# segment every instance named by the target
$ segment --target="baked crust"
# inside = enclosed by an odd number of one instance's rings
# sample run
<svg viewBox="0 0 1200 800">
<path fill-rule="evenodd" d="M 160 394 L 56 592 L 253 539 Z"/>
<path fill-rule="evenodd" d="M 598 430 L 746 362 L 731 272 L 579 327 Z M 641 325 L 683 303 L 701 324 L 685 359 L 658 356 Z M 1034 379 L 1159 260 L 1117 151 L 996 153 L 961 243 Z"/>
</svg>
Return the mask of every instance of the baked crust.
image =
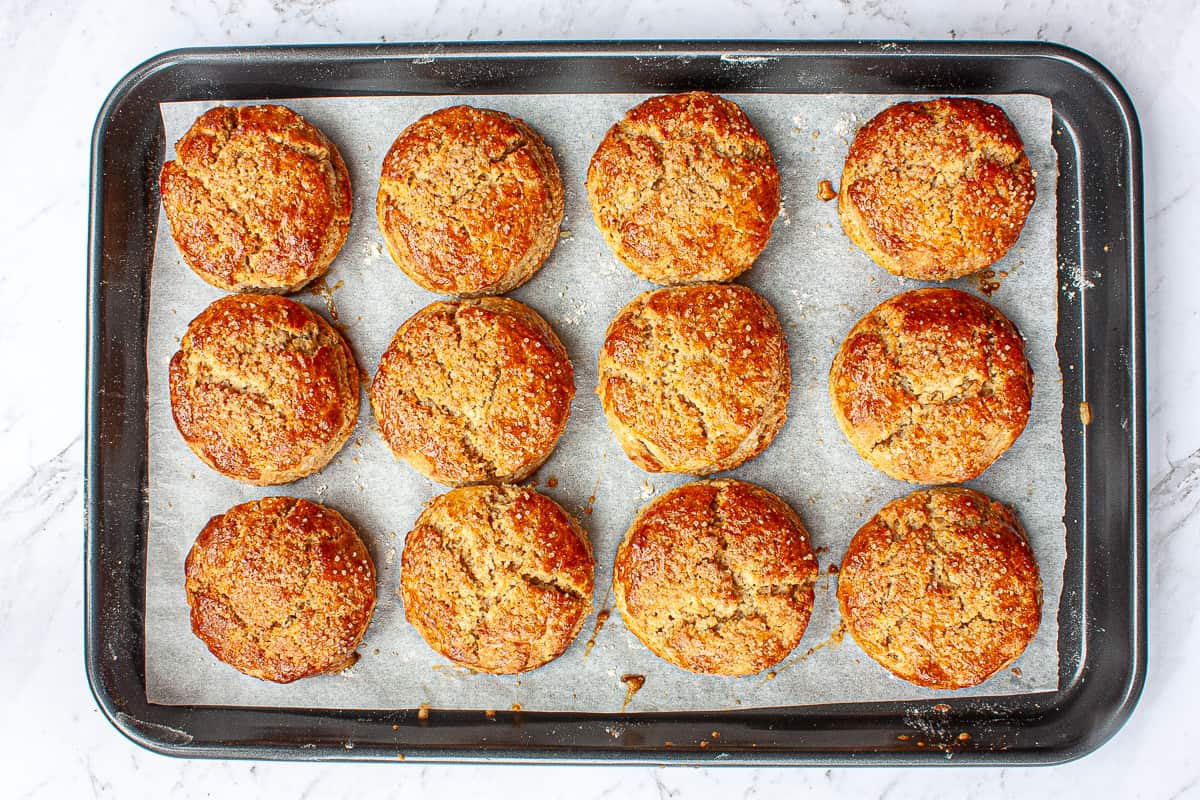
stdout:
<svg viewBox="0 0 1200 800">
<path fill-rule="evenodd" d="M 1033 379 L 1020 334 L 1004 315 L 982 299 L 955 289 L 935 288 L 905 292 L 881 303 L 853 327 L 833 361 L 829 382 L 831 402 L 839 426 L 862 457 L 892 478 L 925 484 L 961 482 L 977 477 L 1011 446 L 1028 423 L 1033 391 Z"/>
<path fill-rule="evenodd" d="M 865 653 L 897 676 L 920 686 L 944 689 L 968 688 L 984 681 L 1019 657 L 1037 633 L 1041 616 L 1041 581 L 1031 548 L 1015 515 L 1005 506 L 980 493 L 954 486 L 919 491 L 889 503 L 855 534 L 839 570 L 837 594 L 843 623 Z"/>
<path fill-rule="evenodd" d="M 244 294 L 225 296 L 215 301 L 191 322 L 168 369 L 172 414 L 185 443 L 211 468 L 229 477 L 256 485 L 273 485 L 291 482 L 320 470 L 336 455 L 355 427 L 359 408 L 359 373 L 352 353 L 344 338 L 317 313 L 294 301 L 273 295 Z"/>
<path fill-rule="evenodd" d="M 556 243 L 564 211 L 564 191 L 553 154 L 540 136 L 521 120 L 498 111 L 456 105 L 431 113 L 406 128 L 394 141 L 383 162 L 376 207 L 379 225 L 391 257 L 415 283 L 434 292 L 463 296 L 506 293 L 528 280 L 544 262 Z"/>
<path fill-rule="evenodd" d="M 530 488 L 486 485 L 455 489 L 432 500 L 407 536 L 402 556 L 401 591 L 406 617 L 431 648 L 452 661 L 482 672 L 508 674 L 524 672 L 541 666 L 562 654 L 578 634 L 592 607 L 594 564 L 590 542 L 578 523 L 555 502 Z"/>
<path fill-rule="evenodd" d="M 791 384 L 786 340 L 774 310 L 763 297 L 741 285 L 712 284 L 652 290 L 639 296 L 626 306 L 609 325 L 599 358 L 598 394 L 609 424 L 628 457 L 641 468 L 653 472 L 677 472 L 701 475 L 733 468 L 762 453 L 784 423 Z"/>
<path fill-rule="evenodd" d="M 662 284 L 730 280 L 750 268 L 767 244 L 781 204 L 780 179 L 769 146 L 737 104 L 705 91 L 650 98 L 632 109 L 609 130 L 591 159 L 585 183 L 594 219 L 609 246 L 623 263 L 643 278 Z"/>
<path fill-rule="evenodd" d="M 574 394 L 573 368 L 565 349 L 546 321 L 529 307 L 503 296 L 436 302 L 418 312 L 399 328 L 382 358 L 370 389 L 371 403 L 382 434 L 394 454 L 431 479 L 452 486 L 481 482 L 515 482 L 532 473 L 551 454 L 567 423 Z"/>
<path fill-rule="evenodd" d="M 981 270 L 1001 259 L 1017 240 L 1036 197 L 1034 176 L 1018 132 L 1000 107 L 973 98 L 944 98 L 932 101 L 899 103 L 881 112 L 858 131 L 847 156 L 838 197 L 839 216 L 847 237 L 890 273 L 923 280 L 948 280 Z"/>
<path fill-rule="evenodd" d="M 619 547 L 614 567 L 613 586 L 615 601 L 630 631 L 658 656 L 682 668 L 699 673 L 726 675 L 754 674 L 779 662 L 799 644 L 811 614 L 818 566 L 806 530 L 796 513 L 777 496 L 753 484 L 732 480 L 694 481 L 660 496 L 641 510 Z"/>
<path fill-rule="evenodd" d="M 356 662 L 355 650 L 370 622 L 375 604 L 375 569 L 367 549 L 351 525 L 338 512 L 306 500 L 287 497 L 270 497 L 234 507 L 209 521 L 190 550 L 185 563 L 186 591 L 193 631 L 218 659 L 253 677 L 284 684 L 316 674 L 340 671 Z"/>
<path fill-rule="evenodd" d="M 294 292 L 326 271 L 347 237 L 351 217 L 352 195 L 348 171 L 337 148 L 314 126 L 286 107 L 273 105 L 233 107 L 220 106 L 205 112 L 176 144 L 176 160 L 164 163 L 160 176 L 160 194 L 173 237 L 187 264 L 205 281 L 225 291 Z"/>
</svg>

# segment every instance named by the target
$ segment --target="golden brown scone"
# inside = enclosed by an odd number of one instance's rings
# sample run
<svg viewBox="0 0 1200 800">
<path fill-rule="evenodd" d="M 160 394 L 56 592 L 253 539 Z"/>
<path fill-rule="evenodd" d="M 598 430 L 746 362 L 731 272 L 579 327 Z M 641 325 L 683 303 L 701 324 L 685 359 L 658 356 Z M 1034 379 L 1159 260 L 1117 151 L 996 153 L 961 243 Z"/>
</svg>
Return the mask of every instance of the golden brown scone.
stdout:
<svg viewBox="0 0 1200 800">
<path fill-rule="evenodd" d="M 548 324 L 533 309 L 506 297 L 488 297 L 449 302 L 436 302 L 416 313 L 399 328 L 382 358 L 370 389 L 371 403 L 384 438 L 394 454 L 431 479 L 450 486 L 481 482 L 516 482 L 533 472 L 551 453 L 566 425 L 574 392 L 573 369 L 565 349 Z"/>
<path fill-rule="evenodd" d="M 791 384 L 786 341 L 775 312 L 763 297 L 741 285 L 712 284 L 652 290 L 637 297 L 610 323 L 600 352 L 598 393 L 609 424 L 630 460 L 650 472 L 675 472 L 701 475 L 733 468 L 760 454 L 784 423 Z"/>
<path fill-rule="evenodd" d="M 219 298 L 191 322 L 169 367 L 171 406 L 176 425 L 188 446 L 210 467 L 229 477 L 256 485 L 273 485 L 291 482 L 320 470 L 334 457 L 355 427 L 359 406 L 359 374 L 352 352 L 343 337 L 315 312 L 292 300 L 272 295 L 241 294 Z"/>
<path fill-rule="evenodd" d="M 984 300 L 953 288 L 910 290 L 881 303 L 853 327 L 832 363 L 829 382 L 831 402 L 838 424 L 864 460 L 894 478 L 927 485 L 972 480 L 989 467 L 1018 438 L 1028 422 L 1034 381 L 1019 333 L 1007 318 Z"/>
<path fill-rule="evenodd" d="M 594 564 L 590 542 L 578 523 L 554 501 L 527 487 L 483 485 L 456 489 L 433 499 L 406 537 L 401 566 L 401 591 L 406 617 L 430 647 L 447 658 L 480 672 L 511 674 L 536 669 L 562 654 L 575 638 L 592 608 Z"/>
<path fill-rule="evenodd" d="M 776 664 L 797 646 L 807 626 L 813 606 L 817 564 L 806 530 L 795 512 L 782 499 L 755 485 L 733 480 L 691 482 L 660 496 L 641 510 L 619 547 L 614 567 L 613 584 L 614 599 L 630 631 L 659 657 L 693 672 L 724 675 L 750 675 Z"/>
<path fill-rule="evenodd" d="M 193 631 L 217 658 L 250 676 L 281 683 L 344 669 L 358 660 L 355 651 L 369 624 L 375 605 L 375 568 L 368 552 L 352 526 L 336 511 L 300 498 L 270 497 L 236 506 L 209 521 L 192 547 L 185 561 L 186 590 Z"/>
<path fill-rule="evenodd" d="M 203 114 L 176 144 L 176 160 L 165 162 L 160 177 L 160 193 L 172 234 L 187 264 L 206 282 L 226 291 L 294 292 L 325 271 L 346 239 L 351 217 L 352 195 L 347 169 L 337 148 L 319 130 L 290 109 L 276 105 L 216 107 Z"/>
<path fill-rule="evenodd" d="M 978 492 L 953 486 L 918 491 L 888 504 L 855 534 L 840 567 L 837 594 L 843 623 L 866 654 L 900 678 L 930 688 L 955 689 L 978 685 L 1018 658 L 1036 634 L 1041 619 L 1041 583 L 1034 557 L 1018 520 L 1008 508 Z"/>
<path fill-rule="evenodd" d="M 1000 260 L 1016 241 L 1035 199 L 1035 179 L 1019 134 L 1001 108 L 973 98 L 944 98 L 932 101 L 899 103 L 881 112 L 859 130 L 848 152 L 838 196 L 838 211 L 845 234 L 880 266 L 896 275 L 925 280 L 948 280 L 981 270 Z"/>
<path fill-rule="evenodd" d="M 544 262 L 556 243 L 564 209 L 563 185 L 550 148 L 524 121 L 501 112 L 462 105 L 446 108 L 425 116 L 400 133 L 384 159 L 376 205 L 379 225 L 391 257 L 415 283 L 431 291 L 462 296 L 503 294 L 526 282 Z"/>
<path fill-rule="evenodd" d="M 609 130 L 590 161 L 586 183 L 593 216 L 608 245 L 623 263 L 643 278 L 662 284 L 730 280 L 750 268 L 767 244 L 781 201 L 780 179 L 769 146 L 737 104 L 705 91 L 651 98 L 636 106 Z"/>
</svg>

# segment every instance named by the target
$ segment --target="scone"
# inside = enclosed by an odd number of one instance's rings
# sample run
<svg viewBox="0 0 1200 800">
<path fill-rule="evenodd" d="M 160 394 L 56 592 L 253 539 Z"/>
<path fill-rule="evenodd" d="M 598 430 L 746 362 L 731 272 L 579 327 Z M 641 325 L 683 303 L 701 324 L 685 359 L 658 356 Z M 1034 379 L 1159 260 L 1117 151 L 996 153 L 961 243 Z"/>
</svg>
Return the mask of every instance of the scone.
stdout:
<svg viewBox="0 0 1200 800">
<path fill-rule="evenodd" d="M 637 106 L 609 130 L 593 156 L 587 174 L 586 185 L 593 216 L 608 245 L 623 263 L 642 278 L 661 284 L 730 280 L 750 268 L 767 244 L 781 204 L 780 178 L 769 146 L 737 104 L 711 93 L 697 92 L 650 98 Z"/>
<path fill-rule="evenodd" d="M 564 190 L 550 147 L 524 122 L 501 112 L 462 105 L 441 109 L 418 120 L 398 135 L 384 159 L 376 205 L 379 227 L 392 258 L 415 283 L 433 292 L 462 296 L 502 294 L 524 283 L 538 270 L 556 244 L 564 210 Z"/>
<path fill-rule="evenodd" d="M 851 330 L 832 363 L 829 381 L 831 402 L 838 424 L 860 455 L 874 467 L 897 479 L 927 485 L 971 480 L 981 474 L 1018 438 L 1028 422 L 1034 383 L 1020 334 L 1006 317 L 984 300 L 959 290 L 938 288 L 909 291 L 886 300 L 861 319 Z"/>
<path fill-rule="evenodd" d="M 590 542 L 578 523 L 553 500 L 527 487 L 482 485 L 456 489 L 434 499 L 417 520 L 406 539 L 402 556 L 400 589 L 406 617 L 430 647 L 448 659 L 483 673 L 513 674 L 535 669 L 560 656 L 577 636 L 592 607 L 594 564 Z"/>
<path fill-rule="evenodd" d="M 785 421 L 791 382 L 786 340 L 774 310 L 763 297 L 741 285 L 710 284 L 662 289 L 643 293 L 626 306 L 610 324 L 600 353 L 598 394 L 609 424 L 630 460 L 646 471 L 702 475 L 733 468 L 758 455 L 772 440 Z"/>
<path fill-rule="evenodd" d="M 220 297 L 191 322 L 169 367 L 170 400 L 174 420 L 185 442 L 209 467 L 231 478 L 259 486 L 289 483 L 320 470 L 333 458 L 355 428 L 359 407 L 359 372 L 348 344 L 319 314 L 292 300 L 272 295 L 243 294 Z"/>
<path fill-rule="evenodd" d="M 980 684 L 1019 657 L 1036 634 L 1041 619 L 1041 583 L 1035 559 L 1022 528 L 1010 509 L 978 492 L 954 487 L 918 491 L 888 504 L 854 535 L 839 571 L 837 594 L 843 623 L 865 653 L 901 679 L 929 688 L 956 689 Z"/>
<path fill-rule="evenodd" d="M 277 105 L 212 108 L 201 116 L 175 146 L 176 160 L 165 162 L 160 175 L 160 193 L 171 232 L 187 264 L 205 281 L 225 291 L 294 292 L 326 271 L 346 239 L 351 217 L 352 195 L 347 169 L 337 148 L 319 130 L 290 109 Z"/>
<path fill-rule="evenodd" d="M 383 356 L 370 389 L 371 403 L 383 437 L 392 451 L 425 476 L 450 486 L 482 482 L 516 482 L 533 472 L 551 453 L 566 425 L 574 392 L 573 368 L 564 347 L 546 321 L 529 307 L 505 297 L 488 297 L 449 302 L 436 302 L 416 313 L 399 328 Z"/>
<path fill-rule="evenodd" d="M 858 131 L 847 156 L 838 195 L 838 212 L 845 234 L 880 266 L 893 274 L 924 280 L 947 280 L 982 270 L 999 260 L 1016 242 L 1035 199 L 1035 179 L 1020 136 L 1001 108 L 972 98 L 945 98 L 931 101 L 898 103 L 877 115 Z"/>
<path fill-rule="evenodd" d="M 280 683 L 342 670 L 357 661 L 356 649 L 370 622 L 375 605 L 375 569 L 369 553 L 351 525 L 338 512 L 306 500 L 287 497 L 270 497 L 238 505 L 209 521 L 190 550 L 185 563 L 187 601 L 190 608 L 192 630 L 217 658 L 249 676 Z"/>
<path fill-rule="evenodd" d="M 754 674 L 779 662 L 798 645 L 811 615 L 818 566 L 806 530 L 795 512 L 777 496 L 755 485 L 733 480 L 691 482 L 660 496 L 641 510 L 619 547 L 614 567 L 613 586 L 615 601 L 630 631 L 659 657 L 692 672 L 721 675 Z"/>
</svg>

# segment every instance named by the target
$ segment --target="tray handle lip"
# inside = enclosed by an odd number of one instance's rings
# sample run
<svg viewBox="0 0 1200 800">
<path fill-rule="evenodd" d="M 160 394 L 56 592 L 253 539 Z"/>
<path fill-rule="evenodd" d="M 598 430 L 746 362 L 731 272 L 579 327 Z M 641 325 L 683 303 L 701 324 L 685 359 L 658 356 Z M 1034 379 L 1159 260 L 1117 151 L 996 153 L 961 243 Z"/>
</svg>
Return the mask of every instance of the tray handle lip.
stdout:
<svg viewBox="0 0 1200 800">
<path fill-rule="evenodd" d="M 1061 751 L 1054 763 L 1065 763 L 1077 760 L 1096 751 L 1113 738 L 1130 719 L 1143 693 L 1147 673 L 1148 631 L 1146 564 L 1147 555 L 1146 398 L 1144 204 L 1143 149 L 1140 122 L 1129 92 L 1111 70 L 1088 53 L 1063 44 L 1038 42 L 1037 53 L 1065 63 L 1083 72 L 1104 90 L 1103 100 L 1111 102 L 1123 122 L 1128 143 L 1128 157 L 1121 166 L 1131 202 L 1129 212 L 1129 238 L 1126 250 L 1130 279 L 1129 318 L 1130 337 L 1129 364 L 1131 391 L 1130 449 L 1132 480 L 1129 490 L 1130 561 L 1131 565 L 1130 606 L 1133 652 L 1120 681 L 1120 689 L 1115 702 L 1101 703 L 1107 710 L 1097 725 L 1075 743 Z M 1085 680 L 1074 699 L 1076 703 L 1089 703 L 1094 683 Z M 1070 693 L 1074 685 L 1057 693 L 1061 698 Z"/>
<path fill-rule="evenodd" d="M 97 438 L 99 427 L 99 318 L 103 238 L 100 228 L 104 196 L 102 149 L 109 122 L 132 93 L 153 75 L 170 68 L 189 56 L 184 49 L 162 52 L 134 67 L 119 80 L 102 103 L 93 126 L 89 162 L 88 246 L 85 307 L 86 333 L 84 417 L 85 421 L 83 484 L 84 562 L 84 664 L 87 683 L 94 702 L 105 718 L 116 730 L 139 747 L 155 753 L 180 757 L 195 755 L 184 744 L 187 734 L 160 726 L 140 722 L 123 701 L 114 696 L 104 681 L 100 659 L 95 572 L 98 560 L 94 508 L 100 499 L 92 489 L 98 484 Z"/>
<path fill-rule="evenodd" d="M 95 622 L 95 539 L 92 521 L 98 465 L 95 457 L 98 408 L 98 309 L 102 236 L 99 229 L 103 195 L 101 154 L 108 123 L 124 101 L 148 79 L 185 63 L 257 53 L 283 58 L 325 52 L 347 60 L 361 57 L 410 58 L 431 55 L 627 55 L 647 50 L 666 56 L 683 52 L 711 54 L 741 50 L 783 56 L 837 50 L 839 55 L 903 55 L 908 56 L 966 55 L 1051 58 L 1078 69 L 1103 88 L 1125 122 L 1129 145 L 1128 163 L 1124 165 L 1132 200 L 1129 244 L 1131 324 L 1130 372 L 1133 385 L 1131 521 L 1132 598 L 1134 656 L 1121 680 L 1122 692 L 1097 727 L 1049 759 L 1022 759 L 1011 763 L 1054 764 L 1076 760 L 1097 750 L 1124 726 L 1140 699 L 1146 676 L 1147 644 L 1146 583 L 1146 459 L 1144 243 L 1142 140 L 1137 112 L 1125 87 L 1107 67 L 1086 52 L 1060 43 L 1038 41 L 946 40 L 819 40 L 753 39 L 745 40 L 668 40 L 385 43 L 195 47 L 166 50 L 136 65 L 117 82 L 99 109 L 92 134 L 89 185 L 85 410 L 84 473 L 84 591 L 85 667 L 89 689 L 100 711 L 121 734 L 146 750 L 175 757 L 295 758 L 295 754 L 250 746 L 235 753 L 190 745 L 190 735 L 183 731 L 139 719 L 104 685 Z M 544 754 L 531 758 L 499 752 L 477 760 L 495 763 L 573 763 Z M 735 764 L 772 763 L 767 758 L 734 758 L 714 762 L 706 758 L 664 759 L 669 763 Z M 412 754 L 419 761 L 458 761 L 453 752 Z M 312 754 L 319 760 L 337 760 L 336 753 L 318 747 Z M 641 755 L 621 762 L 655 764 L 665 760 Z M 1086 702 L 1090 683 L 1085 681 L 1075 702 Z M 591 754 L 574 763 L 594 763 L 605 755 Z M 1069 686 L 1053 695 L 1065 701 L 1071 693 Z M 972 48 L 989 52 L 962 53 Z"/>
<path fill-rule="evenodd" d="M 102 104 L 97 117 L 96 133 L 118 105 L 146 79 L 181 64 L 259 54 L 274 59 L 325 54 L 342 61 L 368 57 L 390 59 L 466 56 L 628 56 L 639 53 L 662 56 L 734 54 L 738 51 L 777 57 L 814 55 L 916 57 L 948 56 L 994 58 L 1034 57 L 1047 58 L 1070 64 L 1104 86 L 1112 94 L 1128 121 L 1140 155 L 1140 128 L 1134 106 L 1125 87 L 1103 63 L 1081 49 L 1055 41 L 1043 40 L 943 39 L 791 39 L 785 38 L 709 39 L 682 38 L 678 39 L 628 39 L 616 40 L 586 39 L 389 42 L 229 45 L 181 47 L 161 51 L 131 68 L 114 86 Z"/>
</svg>

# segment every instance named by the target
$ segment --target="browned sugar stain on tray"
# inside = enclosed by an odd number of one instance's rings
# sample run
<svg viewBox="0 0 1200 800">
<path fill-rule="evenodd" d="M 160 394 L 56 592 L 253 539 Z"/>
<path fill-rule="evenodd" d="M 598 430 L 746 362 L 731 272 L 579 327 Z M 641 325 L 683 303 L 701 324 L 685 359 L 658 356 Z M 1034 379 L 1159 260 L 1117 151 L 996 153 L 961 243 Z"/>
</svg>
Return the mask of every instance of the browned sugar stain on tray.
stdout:
<svg viewBox="0 0 1200 800">
<path fill-rule="evenodd" d="M 1092 416 L 1090 405 L 1086 400 L 1079 403 L 1079 415 L 1081 423 L 1085 427 L 1091 424 Z"/>
<path fill-rule="evenodd" d="M 584 657 L 587 658 L 595 645 L 598 636 L 607 621 L 611 615 L 611 609 L 607 608 L 603 608 L 598 612 L 591 636 L 586 643 Z M 608 599 L 606 596 L 605 605 L 607 605 Z"/>
<path fill-rule="evenodd" d="M 769 672 L 756 684 L 755 689 L 763 686 L 767 681 L 774 680 L 779 674 L 795 665 L 804 661 L 817 652 L 827 647 L 840 645 L 846 635 L 846 627 L 840 623 L 832 632 L 829 638 L 810 647 L 801 655 L 788 659 Z"/>
<path fill-rule="evenodd" d="M 600 464 L 591 493 L 583 510 L 583 514 L 590 515 L 593 513 L 595 503 L 601 481 L 603 476 L 604 466 L 606 462 L 607 454 L 602 452 Z"/>
<path fill-rule="evenodd" d="M 1001 287 L 1001 278 L 1006 277 L 1008 273 L 1002 271 L 998 273 L 994 270 L 989 268 L 981 271 L 978 275 L 978 288 L 980 292 L 989 298 Z"/>
<path fill-rule="evenodd" d="M 435 664 L 430 667 L 436 673 L 454 679 L 462 679 L 470 677 L 477 672 L 465 666 L 452 664 Z"/>
<path fill-rule="evenodd" d="M 952 758 L 955 752 L 966 747 L 965 743 L 971 740 L 970 734 L 955 725 L 955 720 L 951 715 L 954 710 L 952 706 L 945 702 L 939 702 L 931 706 L 920 704 L 910 707 L 904 714 L 904 724 L 922 737 L 917 743 L 917 747 L 927 747 L 941 751 L 948 759 Z"/>
<path fill-rule="evenodd" d="M 646 680 L 645 675 L 633 674 L 623 674 L 620 679 L 626 686 L 626 692 L 621 711 L 625 712 L 628 706 L 638 691 L 644 687 Z"/>
<path fill-rule="evenodd" d="M 831 201 L 837 197 L 837 193 L 833 188 L 830 179 L 819 180 L 817 195 L 818 199 L 824 202 Z"/>
<path fill-rule="evenodd" d="M 333 292 L 344 287 L 344 281 L 339 280 L 332 287 L 328 285 L 324 276 L 319 276 L 305 287 L 304 291 L 313 296 L 322 299 L 326 307 L 327 313 L 337 328 L 344 333 L 344 326 L 339 323 L 340 317 Z"/>
<path fill-rule="evenodd" d="M 838 575 L 839 565 L 835 562 L 830 562 L 823 571 L 818 568 L 818 572 L 813 584 L 815 591 L 823 592 L 829 590 L 834 576 Z"/>
</svg>

